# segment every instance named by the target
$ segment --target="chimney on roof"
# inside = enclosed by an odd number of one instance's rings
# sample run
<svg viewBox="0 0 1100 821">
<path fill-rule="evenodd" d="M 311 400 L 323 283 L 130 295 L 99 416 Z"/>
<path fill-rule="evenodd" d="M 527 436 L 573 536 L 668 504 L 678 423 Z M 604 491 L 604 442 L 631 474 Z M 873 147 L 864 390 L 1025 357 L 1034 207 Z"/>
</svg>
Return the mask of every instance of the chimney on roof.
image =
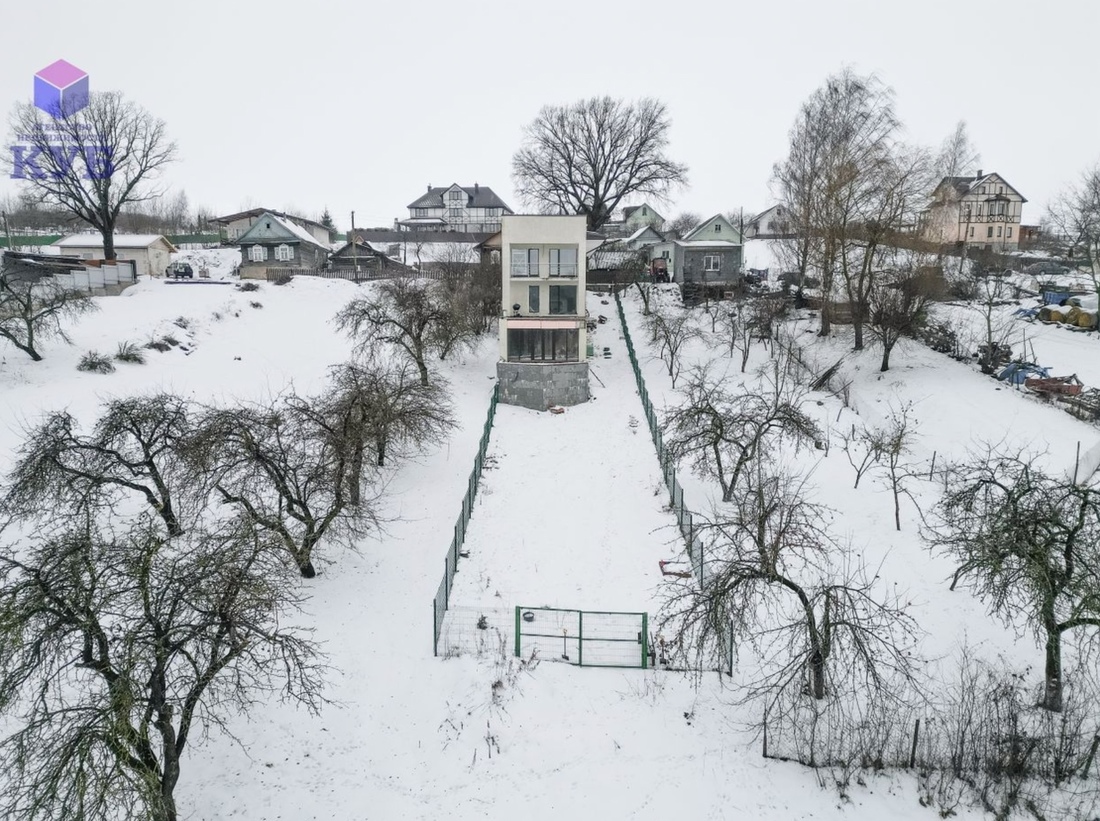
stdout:
<svg viewBox="0 0 1100 821">
<path fill-rule="evenodd" d="M 431 184 L 429 183 L 428 182 L 427 188 L 427 192 L 430 192 L 432 188 Z"/>
<path fill-rule="evenodd" d="M 976 173 L 976 179 L 980 179 L 983 176 L 982 169 L 979 168 Z"/>
<path fill-rule="evenodd" d="M 479 184 L 475 182 L 475 184 L 474 188 L 475 194 L 478 193 L 479 189 Z"/>
</svg>

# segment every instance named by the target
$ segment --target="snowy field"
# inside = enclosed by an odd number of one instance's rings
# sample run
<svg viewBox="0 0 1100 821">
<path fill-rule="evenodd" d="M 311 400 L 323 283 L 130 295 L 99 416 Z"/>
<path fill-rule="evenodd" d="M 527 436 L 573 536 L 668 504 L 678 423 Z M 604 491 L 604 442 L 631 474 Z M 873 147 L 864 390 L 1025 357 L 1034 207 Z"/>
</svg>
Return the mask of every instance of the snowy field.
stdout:
<svg viewBox="0 0 1100 821">
<path fill-rule="evenodd" d="M 268 699 L 189 746 L 177 794 L 182 818 L 192 821 L 223 819 L 565 819 L 932 819 L 938 812 L 920 804 L 916 778 L 901 774 L 870 775 L 841 798 L 800 765 L 765 759 L 728 682 L 712 674 L 696 682 L 674 671 L 577 668 L 549 657 L 530 663 L 511 656 L 508 614 L 515 605 L 648 611 L 655 616 L 668 589 L 656 563 L 681 550 L 630 368 L 615 306 L 589 294 L 589 310 L 609 317 L 593 338 L 611 357 L 593 360 L 592 402 L 556 415 L 500 406 L 452 600 L 456 615 L 492 614 L 481 652 L 433 657 L 431 606 L 495 382 L 496 338 L 459 361 L 441 363 L 461 426 L 449 437 L 395 473 L 384 502 L 385 527 L 350 551 L 321 548 L 318 578 L 302 582 L 308 594 L 307 617 L 329 658 L 328 704 L 318 717 Z M 101 309 L 71 329 L 73 345 L 50 344 L 36 364 L 9 347 L 0 348 L 0 470 L 10 465 L 24 429 L 44 412 L 64 408 L 86 421 L 106 399 L 167 390 L 202 401 L 265 400 L 291 385 L 304 393 L 319 389 L 329 367 L 350 357 L 350 345 L 329 320 L 360 289 L 345 281 L 301 279 L 243 294 L 230 285 L 145 281 L 116 297 L 96 298 Z M 976 440 L 1010 440 L 1049 453 L 1050 465 L 1069 470 L 1076 450 L 1100 444 L 1100 430 L 993 382 L 970 368 L 919 346 L 902 344 L 889 374 L 879 375 L 875 352 L 845 357 L 844 378 L 851 381 L 850 407 L 824 393 L 812 407 L 831 431 L 885 418 L 891 403 L 912 401 L 921 434 L 914 459 L 961 458 Z M 901 533 L 894 530 L 891 496 L 872 478 L 854 492 L 851 469 L 834 438 L 829 454 L 804 453 L 819 500 L 837 511 L 837 524 L 865 554 L 881 563 L 882 583 L 903 587 L 925 635 L 923 653 L 946 664 L 964 642 L 992 661 L 1006 653 L 1020 666 L 1042 664 L 1033 641 L 995 622 L 969 593 L 945 591 L 950 564 L 931 556 L 918 538 L 916 511 L 906 502 Z M 144 341 L 174 334 L 182 345 L 106 375 L 77 372 L 76 363 L 89 348 L 112 354 L 120 341 Z M 642 347 L 640 304 L 628 294 L 625 307 L 652 398 L 659 409 L 679 401 L 660 362 Z M 1077 369 L 1100 341 L 1036 332 L 1036 348 Z M 789 329 L 808 357 L 829 365 L 846 352 L 844 338 L 818 343 L 806 318 Z M 680 469 L 689 504 L 705 512 L 716 488 Z M 724 357 L 714 341 L 699 343 L 686 354 L 691 363 Z M 916 501 L 927 504 L 940 490 L 932 481 L 913 488 Z M 206 261 L 221 279 L 233 261 L 222 255 Z M 770 353 L 757 347 L 750 368 L 766 363 Z M 1062 336 L 1082 347 L 1055 353 Z M 987 817 L 959 806 L 956 818 Z"/>
</svg>

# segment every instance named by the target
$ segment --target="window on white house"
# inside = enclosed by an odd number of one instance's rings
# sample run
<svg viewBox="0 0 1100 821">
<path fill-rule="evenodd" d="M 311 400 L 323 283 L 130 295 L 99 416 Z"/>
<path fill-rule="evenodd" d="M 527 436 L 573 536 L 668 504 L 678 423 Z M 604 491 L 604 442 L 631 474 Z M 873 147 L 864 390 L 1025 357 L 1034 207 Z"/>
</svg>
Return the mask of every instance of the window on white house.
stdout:
<svg viewBox="0 0 1100 821">
<path fill-rule="evenodd" d="M 515 277 L 537 277 L 539 273 L 539 248 L 511 248 L 511 267 L 510 276 Z"/>
<path fill-rule="evenodd" d="M 275 259 L 278 261 L 289 261 L 293 259 L 293 253 L 291 247 L 285 243 L 275 247 Z"/>
<path fill-rule="evenodd" d="M 528 291 L 528 303 L 529 313 L 536 314 L 540 311 L 540 286 L 535 286 L 529 286 Z"/>
<path fill-rule="evenodd" d="M 452 202 L 461 202 L 465 198 L 465 194 L 460 191 L 449 191 L 448 194 L 448 201 Z"/>
<path fill-rule="evenodd" d="M 462 215 L 463 208 L 448 208 L 447 213 L 448 219 L 460 219 Z"/>
<path fill-rule="evenodd" d="M 721 224 L 715 224 L 714 229 L 716 234 L 721 232 Z"/>
<path fill-rule="evenodd" d="M 577 253 L 577 248 L 549 248 L 549 276 L 554 277 L 574 277 L 578 276 Z"/>
<path fill-rule="evenodd" d="M 575 286 L 565 286 L 551 285 L 549 288 L 550 294 L 549 313 L 552 315 L 570 315 L 576 313 L 576 292 L 577 290 Z"/>
<path fill-rule="evenodd" d="M 708 272 L 719 272 L 721 269 L 721 255 L 706 255 L 704 258 L 704 270 Z"/>
<path fill-rule="evenodd" d="M 267 247 L 260 245 L 252 245 L 249 250 L 249 259 L 253 262 L 262 262 L 267 260 Z"/>
<path fill-rule="evenodd" d="M 993 236 L 993 226 L 989 226 L 987 229 L 987 238 L 992 238 Z"/>
<path fill-rule="evenodd" d="M 969 237 L 974 237 L 974 232 L 975 234 L 974 228 L 972 225 L 969 229 Z"/>
<path fill-rule="evenodd" d="M 998 225 L 997 230 L 997 236 L 1000 237 L 1002 236 L 1002 227 Z"/>
<path fill-rule="evenodd" d="M 1008 226 L 1006 230 L 1006 238 L 1011 238 L 1012 236 L 1012 230 L 1013 230 L 1011 226 Z"/>
</svg>

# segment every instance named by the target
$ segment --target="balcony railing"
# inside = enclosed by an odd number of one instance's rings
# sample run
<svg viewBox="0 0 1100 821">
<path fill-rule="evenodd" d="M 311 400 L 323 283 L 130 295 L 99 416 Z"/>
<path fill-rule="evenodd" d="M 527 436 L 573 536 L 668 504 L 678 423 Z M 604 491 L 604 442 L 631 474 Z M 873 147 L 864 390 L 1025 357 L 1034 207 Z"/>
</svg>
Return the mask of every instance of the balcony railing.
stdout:
<svg viewBox="0 0 1100 821">
<path fill-rule="evenodd" d="M 527 263 L 519 264 L 513 263 L 510 268 L 510 277 L 515 278 L 578 278 L 578 263 L 541 263 L 535 264 Z"/>
</svg>

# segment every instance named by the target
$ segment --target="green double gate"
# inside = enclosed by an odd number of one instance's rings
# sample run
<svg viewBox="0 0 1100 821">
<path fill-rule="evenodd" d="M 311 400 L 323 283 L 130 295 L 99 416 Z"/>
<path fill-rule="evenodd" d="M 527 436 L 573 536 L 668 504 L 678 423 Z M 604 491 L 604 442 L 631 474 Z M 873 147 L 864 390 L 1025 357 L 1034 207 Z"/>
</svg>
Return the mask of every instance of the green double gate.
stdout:
<svg viewBox="0 0 1100 821">
<path fill-rule="evenodd" d="M 648 614 L 643 612 L 586 611 L 543 607 L 515 607 L 515 655 L 520 657 L 535 653 L 539 659 L 562 661 L 580 666 L 646 668 L 650 666 L 650 645 L 648 633 Z"/>
</svg>

